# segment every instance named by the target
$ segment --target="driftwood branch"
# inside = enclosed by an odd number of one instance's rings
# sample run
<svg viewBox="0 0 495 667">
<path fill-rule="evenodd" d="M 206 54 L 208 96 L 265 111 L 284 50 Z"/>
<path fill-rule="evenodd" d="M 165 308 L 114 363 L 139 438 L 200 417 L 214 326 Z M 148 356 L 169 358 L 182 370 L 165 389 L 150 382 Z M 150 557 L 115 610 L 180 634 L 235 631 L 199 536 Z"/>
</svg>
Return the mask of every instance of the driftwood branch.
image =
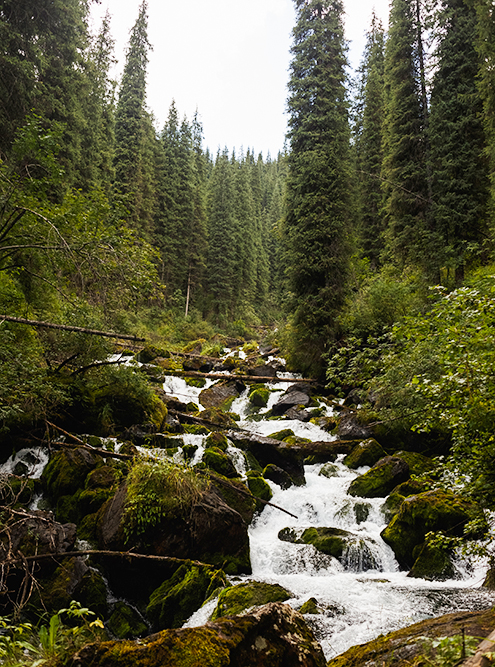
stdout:
<svg viewBox="0 0 495 667">
<path fill-rule="evenodd" d="M 90 335 L 95 335 L 104 337 L 115 338 L 134 341 L 137 342 L 143 342 L 147 339 L 135 336 L 95 330 L 82 327 L 65 325 L 41 321 L 32 320 L 5 315 L 0 315 L 0 320 L 24 324 L 35 327 L 46 328 L 82 333 Z"/>
<path fill-rule="evenodd" d="M 217 373 L 204 373 L 197 371 L 180 371 L 174 370 L 172 371 L 165 371 L 166 375 L 176 376 L 195 377 L 207 379 L 242 380 L 241 381 L 261 383 L 278 383 L 283 382 L 294 383 L 298 382 L 313 383 L 317 383 L 317 379 L 297 378 L 289 378 L 271 377 L 227 374 L 219 372 Z"/>
<path fill-rule="evenodd" d="M 135 457 L 131 455 L 122 454 L 90 446 L 78 437 L 66 431 L 60 427 L 46 420 L 46 424 L 55 429 L 67 437 L 71 438 L 76 443 L 73 445 L 69 443 L 60 442 L 56 443 L 61 446 L 71 448 L 78 447 L 86 450 L 105 458 L 113 458 L 121 460 L 131 460 Z"/>
<path fill-rule="evenodd" d="M 296 519 L 298 519 L 298 517 L 287 510 L 281 507 L 270 502 L 253 495 L 248 489 L 244 490 L 211 473 L 211 470 L 209 474 L 211 480 L 215 483 L 217 482 L 232 489 L 233 490 L 241 494 L 252 498 L 257 501 L 275 508 L 287 514 Z"/>
<path fill-rule="evenodd" d="M 125 552 L 100 550 L 83 550 L 81 551 L 74 551 L 44 554 L 40 554 L 26 557 L 22 555 L 18 557 L 5 560 L 3 564 L 12 565 L 19 563 L 27 563 L 50 559 L 59 559 L 86 556 L 97 556 L 110 557 L 135 560 L 150 560 L 156 562 L 162 562 L 182 564 L 183 563 L 191 563 L 195 565 L 204 566 L 208 567 L 208 564 L 202 562 L 189 559 L 184 559 L 168 556 L 159 556 L 133 553 L 129 551 Z"/>
</svg>

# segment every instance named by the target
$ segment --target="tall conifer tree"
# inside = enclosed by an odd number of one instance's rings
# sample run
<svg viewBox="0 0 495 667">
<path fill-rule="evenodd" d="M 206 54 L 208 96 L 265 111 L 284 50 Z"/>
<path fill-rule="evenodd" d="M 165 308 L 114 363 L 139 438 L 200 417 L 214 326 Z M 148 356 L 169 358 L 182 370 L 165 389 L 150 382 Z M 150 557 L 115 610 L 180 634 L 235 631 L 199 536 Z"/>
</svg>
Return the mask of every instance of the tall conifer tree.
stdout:
<svg viewBox="0 0 495 667">
<path fill-rule="evenodd" d="M 150 46 L 147 33 L 148 20 L 147 11 L 147 1 L 143 0 L 136 22 L 131 31 L 124 70 L 117 103 L 115 127 L 116 144 L 115 159 L 116 190 L 123 198 L 124 205 L 128 211 L 129 223 L 148 237 L 153 231 L 153 223 L 156 205 L 155 160 L 157 148 L 155 144 L 156 140 L 151 118 L 145 107 L 146 95 L 146 71 Z"/>
<path fill-rule="evenodd" d="M 385 53 L 385 111 L 382 177 L 384 192 L 384 210 L 387 227 L 387 244 L 391 256 L 401 267 L 408 263 L 423 263 L 428 261 L 430 242 L 428 217 L 429 207 L 426 156 L 424 109 L 421 88 L 421 75 L 418 57 L 418 26 L 415 0 L 392 0 L 389 30 Z"/>
<path fill-rule="evenodd" d="M 290 279 L 294 300 L 294 321 L 298 346 L 303 347 L 309 365 L 317 362 L 335 328 L 335 318 L 343 302 L 348 265 L 349 205 L 349 132 L 345 83 L 346 56 L 343 29 L 343 7 L 340 0 L 295 0 L 297 20 L 293 33 L 292 60 L 288 102 L 290 151 L 288 160 L 289 170 L 287 181 L 285 232 L 287 238 Z"/>
<path fill-rule="evenodd" d="M 433 208 L 435 226 L 441 240 L 443 251 L 437 253 L 438 258 L 456 273 L 458 280 L 462 279 L 464 265 L 468 263 L 486 236 L 487 225 L 488 179 L 488 167 L 485 152 L 485 137 L 482 120 L 483 107 L 477 84 L 480 60 L 476 51 L 476 14 L 472 0 L 442 0 L 438 19 L 441 37 L 437 53 L 438 64 L 434 76 L 431 97 L 431 115 L 430 119 L 434 207 Z"/>
<path fill-rule="evenodd" d="M 384 107 L 384 32 L 380 20 L 373 14 L 362 65 L 362 106 L 359 116 L 360 131 L 356 139 L 356 156 L 360 197 L 360 218 L 359 241 L 363 255 L 369 259 L 374 267 L 379 266 L 383 249 L 384 241 L 383 235 L 384 229 L 382 207 L 382 191 L 380 174 L 383 156 L 382 148 Z"/>
</svg>

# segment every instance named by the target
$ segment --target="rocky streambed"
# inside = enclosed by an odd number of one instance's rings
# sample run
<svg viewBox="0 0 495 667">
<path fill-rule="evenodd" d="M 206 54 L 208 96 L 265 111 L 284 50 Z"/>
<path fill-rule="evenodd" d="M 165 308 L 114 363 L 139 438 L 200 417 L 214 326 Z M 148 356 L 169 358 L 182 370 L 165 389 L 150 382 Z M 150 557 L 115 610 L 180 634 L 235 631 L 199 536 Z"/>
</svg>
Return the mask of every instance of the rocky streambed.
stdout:
<svg viewBox="0 0 495 667">
<path fill-rule="evenodd" d="M 23 449 L 3 465 L 1 488 L 6 509 L 2 543 L 4 612 L 20 605 L 30 614 L 42 609 L 54 611 L 76 599 L 103 617 L 109 641 L 82 650 L 73 664 L 87 665 L 126 664 L 192 664 L 190 655 L 201 655 L 201 665 L 321 665 L 353 646 L 419 621 L 426 623 L 444 613 L 482 610 L 493 605 L 493 593 L 482 586 L 487 565 L 463 559 L 454 551 L 442 550 L 427 542 L 428 532 L 442 531 L 450 537 L 462 535 L 466 525 L 480 526 L 480 509 L 451 491 L 437 489 L 427 473 L 435 467 L 435 448 L 421 440 L 415 444 L 359 423 L 354 411 L 327 398 L 316 384 L 288 380 L 281 360 L 267 350 L 246 353 L 241 349 L 218 361 L 196 355 L 185 359 L 179 370 L 214 373 L 214 378 L 170 376 L 178 361 L 149 352 L 138 357 L 163 406 L 162 424 L 137 424 L 108 438 L 68 433 L 56 427 L 48 447 Z"/>
</svg>

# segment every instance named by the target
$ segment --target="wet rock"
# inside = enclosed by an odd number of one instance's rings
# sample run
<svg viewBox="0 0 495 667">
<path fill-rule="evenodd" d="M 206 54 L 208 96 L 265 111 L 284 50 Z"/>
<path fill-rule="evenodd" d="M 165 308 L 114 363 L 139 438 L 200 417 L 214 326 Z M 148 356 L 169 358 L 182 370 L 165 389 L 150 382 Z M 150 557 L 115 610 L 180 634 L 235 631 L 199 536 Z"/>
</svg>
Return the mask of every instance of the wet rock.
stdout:
<svg viewBox="0 0 495 667">
<path fill-rule="evenodd" d="M 271 603 L 248 615 L 220 619 L 197 628 L 184 628 L 164 631 L 138 642 L 104 642 L 87 645 L 71 658 L 71 664 L 75 667 L 135 667 L 140 664 L 149 667 L 182 667 L 200 664 L 204 667 L 246 667 L 250 665 L 263 665 L 267 667 L 325 667 L 326 663 L 322 650 L 301 615 L 286 605 L 279 603 Z"/>
<path fill-rule="evenodd" d="M 144 636 L 148 634 L 148 628 L 138 611 L 126 603 L 121 601 L 117 601 L 113 611 L 108 620 L 106 626 L 112 635 L 118 639 L 131 639 Z"/>
<path fill-rule="evenodd" d="M 460 612 L 448 614 L 435 618 L 430 618 L 393 632 L 378 637 L 370 642 L 352 647 L 344 653 L 328 662 L 328 667 L 369 667 L 381 665 L 392 665 L 396 667 L 409 667 L 414 664 L 418 665 L 431 663 L 435 655 L 424 656 L 427 644 L 425 637 L 432 638 L 450 637 L 460 635 L 464 632 L 466 636 L 485 637 L 490 634 L 495 626 L 495 610 L 476 612 Z"/>
<path fill-rule="evenodd" d="M 301 452 L 298 446 L 292 446 L 285 442 L 281 442 L 273 438 L 269 438 L 245 432 L 231 430 L 226 434 L 230 440 L 239 447 L 251 453 L 263 468 L 272 463 L 286 471 L 296 485 L 301 485 L 305 483 L 303 462 L 304 456 Z"/>
<path fill-rule="evenodd" d="M 136 356 L 137 361 L 144 364 L 154 361 L 158 357 L 166 358 L 170 357 L 170 353 L 166 350 L 157 347 L 152 345 L 148 345 L 139 352 Z"/>
<path fill-rule="evenodd" d="M 398 457 L 387 456 L 377 462 L 369 471 L 353 480 L 349 487 L 348 491 L 349 495 L 369 498 L 382 497 L 386 497 L 392 490 L 396 486 L 407 479 L 409 476 L 409 467 L 407 463 Z"/>
<path fill-rule="evenodd" d="M 269 603 L 278 602 L 284 602 L 291 598 L 292 594 L 280 585 L 254 581 L 247 582 L 225 588 L 220 592 L 217 605 L 211 617 L 213 621 L 220 617 L 229 616 L 234 616 L 254 607 L 258 607 Z"/>
<path fill-rule="evenodd" d="M 224 452 L 225 452 L 228 446 L 228 442 L 227 437 L 222 433 L 217 431 L 215 432 L 211 432 L 205 440 L 203 445 L 207 448 L 211 447 L 215 447 L 219 449 Z"/>
<path fill-rule="evenodd" d="M 216 475 L 211 475 L 210 479 L 218 494 L 226 503 L 230 507 L 240 514 L 248 526 L 253 518 L 255 512 L 260 504 L 251 494 L 246 484 L 239 479 L 228 479 L 224 478 L 229 484 L 221 483 L 222 478 Z"/>
<path fill-rule="evenodd" d="M 282 395 L 278 402 L 272 407 L 272 414 L 275 416 L 280 416 L 286 413 L 291 407 L 298 406 L 306 407 L 310 405 L 311 399 L 309 395 L 301 391 L 293 390 L 294 391 L 289 391 Z"/>
<path fill-rule="evenodd" d="M 87 450 L 79 448 L 75 449 L 64 449 L 54 453 L 51 457 L 43 472 L 41 480 L 45 491 L 47 495 L 51 500 L 55 500 L 61 496 L 74 494 L 77 490 L 84 487 L 86 478 L 89 473 L 99 465 L 103 464 L 103 458 Z"/>
<path fill-rule="evenodd" d="M 360 572 L 377 569 L 377 564 L 369 547 L 360 536 L 342 529 L 330 527 L 312 527 L 304 530 L 289 528 L 282 529 L 278 535 L 280 540 L 298 544 L 311 544 L 320 552 L 338 559 L 348 570 Z"/>
<path fill-rule="evenodd" d="M 288 410 L 285 414 L 286 419 L 292 420 L 296 420 L 304 422 L 309 422 L 311 418 L 311 413 L 304 409 L 294 406 Z"/>
<path fill-rule="evenodd" d="M 266 407 L 269 399 L 270 393 L 269 389 L 264 386 L 254 386 L 249 395 L 249 402 L 254 406 L 259 408 Z"/>
<path fill-rule="evenodd" d="M 191 563 L 185 563 L 179 567 L 171 578 L 165 581 L 151 594 L 149 604 L 147 608 L 147 615 L 152 625 L 152 630 L 156 632 L 168 628 L 179 628 L 192 615 L 215 590 L 227 586 L 227 581 L 224 573 L 220 570 Z"/>
<path fill-rule="evenodd" d="M 381 508 L 387 521 L 390 522 L 391 520 L 399 510 L 402 503 L 406 497 L 429 491 L 428 482 L 409 479 L 395 487 L 386 499 Z"/>
<path fill-rule="evenodd" d="M 187 520 L 183 518 L 165 518 L 143 534 L 139 548 L 150 554 L 197 560 L 222 567 L 229 574 L 250 573 L 249 544 L 246 524 L 240 515 L 223 501 L 211 486 L 191 507 Z M 122 518 L 127 492 L 126 487 L 122 486 L 113 497 L 102 509 L 98 527 L 99 546 L 103 549 L 123 551 L 136 546 L 137 542 L 126 542 L 123 534 Z"/>
<path fill-rule="evenodd" d="M 43 554 L 66 553 L 74 548 L 76 537 L 76 527 L 74 523 L 61 524 L 54 520 L 53 516 L 50 512 L 34 511 L 23 517 L 18 517 L 15 523 L 9 527 L 10 544 L 6 543 L 6 538 L 2 538 L 0 545 L 0 559 L 6 558 L 9 545 L 12 552 L 21 551 L 25 557 L 37 554 Z"/>
<path fill-rule="evenodd" d="M 344 462 L 350 469 L 356 469 L 362 466 L 372 466 L 382 458 L 386 456 L 386 453 L 378 442 L 373 438 L 369 438 L 360 442 L 354 448 L 350 454 L 345 457 Z"/>
<path fill-rule="evenodd" d="M 318 615 L 322 613 L 322 612 L 318 606 L 318 602 L 316 598 L 312 597 L 305 602 L 300 608 L 299 613 L 303 614 Z"/>
<path fill-rule="evenodd" d="M 286 489 L 293 485 L 292 480 L 286 471 L 279 467 L 273 464 L 269 464 L 263 471 L 263 477 L 274 482 L 283 489 Z"/>
<path fill-rule="evenodd" d="M 358 417 L 355 413 L 343 413 L 339 421 L 337 432 L 340 439 L 345 440 L 362 440 L 367 439 L 373 436 L 372 430 L 368 426 L 361 423 Z"/>
<path fill-rule="evenodd" d="M 249 490 L 255 497 L 265 501 L 270 501 L 273 495 L 270 487 L 258 471 L 251 471 L 247 473 L 247 482 Z M 260 512 L 264 507 L 264 503 L 258 502 L 257 501 L 256 508 Z"/>
<path fill-rule="evenodd" d="M 259 365 L 252 368 L 248 368 L 248 374 L 252 376 L 259 377 L 273 378 L 277 377 L 277 372 L 275 368 L 270 364 Z"/>
<path fill-rule="evenodd" d="M 146 424 L 135 424 L 125 430 L 120 437 L 123 441 L 127 441 L 138 446 L 142 446 L 150 443 L 153 439 L 154 434 L 157 432 L 157 427 L 153 424 L 150 423 Z M 173 417 L 167 415 L 166 423 L 169 424 L 173 421 Z"/>
<path fill-rule="evenodd" d="M 461 536 L 465 524 L 476 516 L 479 510 L 476 505 L 450 492 L 439 490 L 434 490 L 405 498 L 401 505 L 399 510 L 390 523 L 381 533 L 382 538 L 392 548 L 401 567 L 409 569 L 413 566 L 418 554 L 414 549 L 423 543 L 427 532 L 434 531 L 445 531 L 451 536 Z"/>
<path fill-rule="evenodd" d="M 222 450 L 216 447 L 210 447 L 204 451 L 202 459 L 206 466 L 223 476 L 229 478 L 234 478 L 239 476 L 232 462 L 226 454 L 222 452 Z"/>
<path fill-rule="evenodd" d="M 223 407 L 229 404 L 232 400 L 236 398 L 244 391 L 245 387 L 244 383 L 237 381 L 222 381 L 204 390 L 199 395 L 199 400 L 202 406 L 206 408 L 214 408 Z"/>
<path fill-rule="evenodd" d="M 455 570 L 452 562 L 451 555 L 442 549 L 424 544 L 419 549 L 415 549 L 414 556 L 418 550 L 419 552 L 413 566 L 407 576 L 413 578 L 420 578 L 432 581 L 444 581 L 455 577 Z"/>
</svg>

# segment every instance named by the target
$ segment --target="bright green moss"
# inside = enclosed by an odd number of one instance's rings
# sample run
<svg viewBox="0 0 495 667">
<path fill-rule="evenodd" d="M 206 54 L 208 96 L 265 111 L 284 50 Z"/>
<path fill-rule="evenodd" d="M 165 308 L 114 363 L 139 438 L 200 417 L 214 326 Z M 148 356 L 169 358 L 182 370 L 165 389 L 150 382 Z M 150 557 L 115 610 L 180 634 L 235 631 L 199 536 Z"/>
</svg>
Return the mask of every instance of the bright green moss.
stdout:
<svg viewBox="0 0 495 667">
<path fill-rule="evenodd" d="M 292 597 L 291 593 L 278 584 L 270 584 L 262 582 L 252 581 L 226 588 L 220 593 L 217 605 L 212 615 L 212 620 L 225 616 L 237 615 L 254 606 L 258 606 L 273 602 L 283 602 Z"/>
</svg>

